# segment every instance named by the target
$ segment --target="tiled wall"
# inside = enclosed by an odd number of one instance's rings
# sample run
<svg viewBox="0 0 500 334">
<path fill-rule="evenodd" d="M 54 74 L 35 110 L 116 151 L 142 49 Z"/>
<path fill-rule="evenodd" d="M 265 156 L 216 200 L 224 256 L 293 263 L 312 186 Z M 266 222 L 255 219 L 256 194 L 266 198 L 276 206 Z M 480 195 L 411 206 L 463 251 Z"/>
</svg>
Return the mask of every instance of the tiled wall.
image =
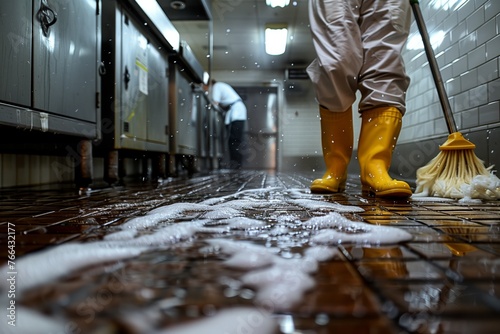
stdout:
<svg viewBox="0 0 500 334">
<path fill-rule="evenodd" d="M 500 57 L 500 0 L 429 0 L 420 2 L 420 7 L 423 13 L 453 112 L 459 131 L 465 133 L 482 129 L 489 130 L 500 126 L 500 81 L 499 77 Z M 404 127 L 399 139 L 400 144 L 441 136 L 448 133 L 434 83 L 416 24 L 413 23 L 408 43 L 404 55 L 408 73 L 412 80 L 407 96 L 407 113 L 404 119 Z M 489 131 L 484 131 L 485 141 Z"/>
</svg>

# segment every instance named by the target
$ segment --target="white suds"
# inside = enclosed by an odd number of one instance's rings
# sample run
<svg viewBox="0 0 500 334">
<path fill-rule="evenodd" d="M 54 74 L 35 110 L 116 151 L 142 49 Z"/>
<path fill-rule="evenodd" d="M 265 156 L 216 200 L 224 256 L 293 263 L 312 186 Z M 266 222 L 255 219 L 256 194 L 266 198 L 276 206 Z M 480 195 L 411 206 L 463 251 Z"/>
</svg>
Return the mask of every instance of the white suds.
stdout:
<svg viewBox="0 0 500 334">
<path fill-rule="evenodd" d="M 20 294 L 28 289 L 52 282 L 88 266 L 132 258 L 144 252 L 176 247 L 201 237 L 210 245 L 199 252 L 221 251 L 230 256 L 224 263 L 227 267 L 242 271 L 239 283 L 255 289 L 255 302 L 268 311 L 285 312 L 302 300 L 305 293 L 315 285 L 313 275 L 318 271 L 318 262 L 327 261 L 340 254 L 334 245 L 349 243 L 368 245 L 395 243 L 412 239 L 411 235 L 400 229 L 351 221 L 336 212 L 362 212 L 363 208 L 318 200 L 312 200 L 310 195 L 293 191 L 295 198 L 290 200 L 276 187 L 242 192 L 228 196 L 210 199 L 200 203 L 177 203 L 160 207 L 143 216 L 134 217 L 119 227 L 119 231 L 106 235 L 102 241 L 64 244 L 24 256 L 17 260 L 16 264 L 22 275 L 18 275 L 17 288 Z M 178 334 L 191 333 L 237 333 L 247 315 L 257 312 L 261 323 L 254 331 L 259 334 L 270 333 L 275 324 L 268 315 L 257 309 L 236 308 L 219 312 L 214 317 L 161 332 Z M 291 214 L 290 206 L 295 206 L 297 211 L 304 208 L 319 216 L 304 222 L 298 216 Z M 247 211 L 261 210 L 268 221 L 247 218 Z M 263 244 L 228 239 L 234 236 L 251 235 Z M 0 288 L 5 289 L 7 268 L 3 266 L 0 270 Z M 303 254 L 290 252 L 290 247 L 305 246 Z"/>
<path fill-rule="evenodd" d="M 318 233 L 311 238 L 311 243 L 333 245 L 345 244 L 368 245 L 394 244 L 412 239 L 412 235 L 401 229 L 388 226 L 383 226 L 351 221 L 342 216 L 337 213 L 332 213 L 322 217 L 315 217 L 304 223 L 304 225 L 309 226 L 314 229 L 321 229 Z"/>
<path fill-rule="evenodd" d="M 271 314 L 261 308 L 236 307 L 234 308 L 221 310 L 211 317 L 172 327 L 168 329 L 154 333 L 155 334 L 240 334 L 244 333 L 251 334 L 271 334 L 275 333 L 278 327 L 277 321 L 273 318 Z"/>
<path fill-rule="evenodd" d="M 306 249 L 305 252 L 305 256 L 313 258 L 321 262 L 329 260 L 333 258 L 334 257 L 339 255 L 339 253 L 338 249 L 320 245 L 321 246 L 314 246 Z"/>
<path fill-rule="evenodd" d="M 226 222 L 231 229 L 240 230 L 255 229 L 261 227 L 263 227 L 267 225 L 264 221 L 253 219 L 245 217 L 236 217 L 238 218 L 234 218 L 221 221 Z"/>
<path fill-rule="evenodd" d="M 49 283 L 76 270 L 84 268 L 88 266 L 124 259 L 133 258 L 141 253 L 144 249 L 132 247 L 114 247 L 105 242 L 95 242 L 82 244 L 69 243 L 56 246 L 49 249 L 27 255 L 16 261 L 17 271 L 22 274 L 18 275 L 16 283 L 17 291 L 20 295 L 27 290 L 35 287 L 41 284 Z M 5 284 L 7 284 L 6 277 L 8 271 L 6 266 L 2 266 L 0 273 L 0 287 L 6 288 Z"/>
<path fill-rule="evenodd" d="M 138 231 L 134 229 L 129 229 L 131 230 L 126 230 L 120 231 L 113 233 L 104 236 L 104 240 L 111 241 L 120 241 L 129 240 L 133 238 L 137 235 Z"/>
<path fill-rule="evenodd" d="M 427 196 L 427 194 L 426 193 L 424 197 L 424 193 L 420 193 L 418 194 L 414 194 L 411 196 L 411 200 L 417 202 L 452 202 L 455 200 L 450 198 L 437 197 L 433 197 Z"/>
<path fill-rule="evenodd" d="M 4 316 L 0 324 L 0 333 L 5 334 L 30 334 L 53 333 L 67 333 L 68 328 L 66 323 L 55 320 L 44 315 L 19 305 L 16 305 L 15 314 L 16 317 L 15 326 L 9 325 L 8 322 L 9 317 Z M 2 306 L 7 305 L 2 298 L 0 301 Z M 8 315 L 8 311 L 2 310 Z"/>
<path fill-rule="evenodd" d="M 443 168 L 432 168 L 442 163 L 444 167 L 448 161 L 440 154 L 429 164 L 421 168 L 417 171 L 417 178 L 416 182 L 417 186 L 416 191 L 411 198 L 433 196 L 445 198 L 460 199 L 464 198 L 465 203 L 471 199 L 494 200 L 500 199 L 500 180 L 492 171 L 493 165 L 485 169 L 481 161 L 473 160 L 477 164 L 476 168 L 482 169 L 482 173 L 472 176 L 464 177 L 468 173 L 463 173 L 462 177 L 451 178 L 448 174 L 438 175 Z M 463 166 L 463 168 L 468 168 L 471 166 Z M 468 154 L 473 156 L 473 152 Z"/>
<path fill-rule="evenodd" d="M 465 198 L 475 199 L 496 200 L 500 198 L 500 180 L 497 176 L 492 173 L 491 172 L 488 176 L 484 175 L 478 175 L 473 178 L 470 185 L 462 185 L 461 188 Z"/>
<path fill-rule="evenodd" d="M 267 309 L 271 308 L 275 311 L 283 311 L 288 309 L 300 301 L 306 291 L 310 289 L 314 286 L 314 281 L 310 274 L 316 273 L 318 266 L 318 260 L 310 255 L 301 258 L 285 259 L 276 253 L 276 249 L 258 245 L 242 241 L 236 241 L 220 239 L 215 239 L 207 241 L 216 249 L 220 249 L 225 253 L 232 256 L 224 262 L 226 266 L 249 271 L 240 278 L 243 285 L 251 287 L 256 290 L 255 302 Z M 329 252 L 330 255 L 335 252 Z"/>
<path fill-rule="evenodd" d="M 294 200 L 289 200 L 289 202 L 298 206 L 311 210 L 328 211 L 332 210 L 338 212 L 362 212 L 365 210 L 360 207 L 354 206 L 349 206 L 343 205 L 336 203 L 321 201 L 306 199 L 296 199 Z"/>
</svg>

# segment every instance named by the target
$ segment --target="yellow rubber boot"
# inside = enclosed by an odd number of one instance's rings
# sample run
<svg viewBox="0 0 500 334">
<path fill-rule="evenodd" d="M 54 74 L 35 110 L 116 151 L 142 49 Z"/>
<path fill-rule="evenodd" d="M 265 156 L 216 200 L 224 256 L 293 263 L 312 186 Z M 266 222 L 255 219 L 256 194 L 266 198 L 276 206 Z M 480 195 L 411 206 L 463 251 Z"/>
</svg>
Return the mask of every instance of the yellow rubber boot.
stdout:
<svg viewBox="0 0 500 334">
<path fill-rule="evenodd" d="M 392 179 L 388 173 L 392 158 L 392 154 L 396 144 L 402 125 L 402 114 L 396 107 L 380 107 L 369 110 L 363 111 L 361 115 L 362 121 L 358 149 L 358 156 L 361 172 L 361 180 L 363 191 L 379 197 L 410 197 L 412 192 L 409 186 L 406 182 Z"/>
<path fill-rule="evenodd" d="M 311 192 L 316 193 L 335 193 L 344 191 L 347 177 L 347 167 L 351 158 L 353 147 L 353 138 L 352 109 L 350 108 L 343 112 L 332 112 L 320 106 L 321 128 L 322 134 L 321 138 L 323 155 L 326 167 L 326 171 L 322 178 L 313 181 L 310 188 Z"/>
</svg>

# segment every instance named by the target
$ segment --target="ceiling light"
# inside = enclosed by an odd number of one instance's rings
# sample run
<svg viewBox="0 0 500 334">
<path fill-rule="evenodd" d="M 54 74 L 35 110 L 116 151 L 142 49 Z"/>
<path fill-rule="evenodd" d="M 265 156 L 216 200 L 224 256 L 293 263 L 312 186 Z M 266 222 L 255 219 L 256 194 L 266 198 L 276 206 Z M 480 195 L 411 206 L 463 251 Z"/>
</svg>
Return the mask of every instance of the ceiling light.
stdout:
<svg viewBox="0 0 500 334">
<path fill-rule="evenodd" d="M 272 55 L 280 55 L 284 53 L 286 49 L 287 39 L 287 33 L 288 33 L 286 24 L 267 24 L 265 31 L 265 49 L 267 54 Z"/>
<path fill-rule="evenodd" d="M 266 4 L 271 7 L 284 7 L 288 5 L 290 1 L 291 0 L 266 0 Z"/>
</svg>

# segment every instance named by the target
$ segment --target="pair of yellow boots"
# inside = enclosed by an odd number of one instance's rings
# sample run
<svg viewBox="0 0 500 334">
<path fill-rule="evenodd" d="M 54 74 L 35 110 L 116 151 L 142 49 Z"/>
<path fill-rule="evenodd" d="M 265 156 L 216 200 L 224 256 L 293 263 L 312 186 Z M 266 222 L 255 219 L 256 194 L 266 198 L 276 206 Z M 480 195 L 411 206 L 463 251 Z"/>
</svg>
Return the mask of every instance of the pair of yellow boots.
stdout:
<svg viewBox="0 0 500 334">
<path fill-rule="evenodd" d="M 380 197 L 393 197 L 406 198 L 412 195 L 411 187 L 405 182 L 392 179 L 388 173 L 393 153 L 402 125 L 402 114 L 396 107 L 381 107 L 363 111 L 361 115 L 362 122 L 358 146 L 358 156 L 361 172 L 360 176 L 363 192 Z M 353 136 L 352 109 L 343 112 L 332 112 L 320 106 L 323 155 L 327 170 L 321 179 L 314 180 L 310 188 L 312 193 L 336 193 L 344 191 L 347 177 L 347 169 L 353 150 Z"/>
</svg>

